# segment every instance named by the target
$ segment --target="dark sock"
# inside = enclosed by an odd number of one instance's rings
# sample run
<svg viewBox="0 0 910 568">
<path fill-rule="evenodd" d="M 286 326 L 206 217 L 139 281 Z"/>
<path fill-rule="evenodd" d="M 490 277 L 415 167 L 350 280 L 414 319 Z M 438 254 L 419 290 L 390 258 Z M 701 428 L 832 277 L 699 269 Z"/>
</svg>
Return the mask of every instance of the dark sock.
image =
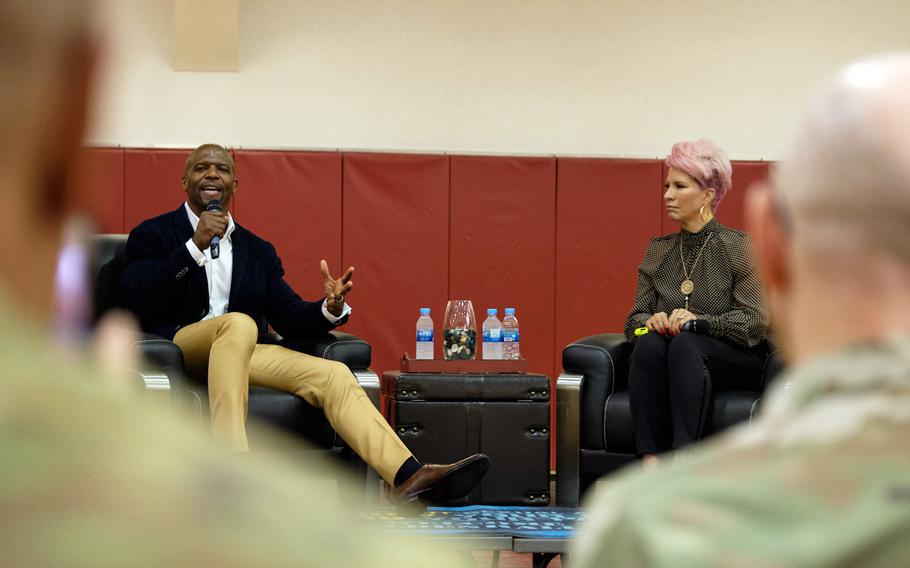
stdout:
<svg viewBox="0 0 910 568">
<path fill-rule="evenodd" d="M 394 479 L 394 485 L 399 486 L 413 475 L 423 465 L 412 456 L 404 462 L 397 472 Z"/>
</svg>

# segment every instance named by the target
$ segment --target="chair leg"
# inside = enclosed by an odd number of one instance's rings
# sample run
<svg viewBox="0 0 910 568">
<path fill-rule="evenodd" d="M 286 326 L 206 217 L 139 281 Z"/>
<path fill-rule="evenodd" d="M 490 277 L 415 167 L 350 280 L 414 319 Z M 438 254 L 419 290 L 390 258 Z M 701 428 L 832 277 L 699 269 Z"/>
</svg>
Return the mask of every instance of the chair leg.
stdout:
<svg viewBox="0 0 910 568">
<path fill-rule="evenodd" d="M 583 376 L 564 373 L 557 378 L 556 393 L 556 502 L 557 506 L 578 506 L 580 497 L 580 429 L 581 425 L 580 404 L 581 385 Z"/>
</svg>

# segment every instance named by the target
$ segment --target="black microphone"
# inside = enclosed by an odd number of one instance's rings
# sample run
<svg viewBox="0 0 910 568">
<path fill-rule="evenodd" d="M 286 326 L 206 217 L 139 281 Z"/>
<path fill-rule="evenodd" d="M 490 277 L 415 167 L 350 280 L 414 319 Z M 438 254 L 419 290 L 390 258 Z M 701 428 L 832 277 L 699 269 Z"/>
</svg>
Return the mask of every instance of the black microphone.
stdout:
<svg viewBox="0 0 910 568">
<path fill-rule="evenodd" d="M 681 331 L 687 331 L 692 332 L 703 335 L 707 334 L 709 331 L 709 325 L 707 320 L 701 319 L 694 319 L 688 321 L 682 326 Z"/>
<path fill-rule="evenodd" d="M 210 240 L 210 250 L 212 259 L 217 259 L 220 255 L 220 237 L 216 235 Z M 216 199 L 207 203 L 205 209 L 207 211 L 222 212 L 223 208 L 221 200 Z"/>
</svg>

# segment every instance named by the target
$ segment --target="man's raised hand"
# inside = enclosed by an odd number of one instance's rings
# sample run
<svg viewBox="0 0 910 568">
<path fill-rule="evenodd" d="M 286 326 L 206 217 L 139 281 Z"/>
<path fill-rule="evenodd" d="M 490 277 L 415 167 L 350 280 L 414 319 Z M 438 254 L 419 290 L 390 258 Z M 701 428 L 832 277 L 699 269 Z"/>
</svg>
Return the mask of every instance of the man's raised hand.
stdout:
<svg viewBox="0 0 910 568">
<path fill-rule="evenodd" d="M 348 268 L 342 276 L 336 280 L 331 276 L 327 263 L 324 259 L 320 261 L 320 267 L 323 278 L 324 293 L 326 297 L 326 307 L 329 312 L 336 316 L 341 316 L 346 298 L 353 286 L 352 278 L 354 270 L 353 266 Z"/>
</svg>

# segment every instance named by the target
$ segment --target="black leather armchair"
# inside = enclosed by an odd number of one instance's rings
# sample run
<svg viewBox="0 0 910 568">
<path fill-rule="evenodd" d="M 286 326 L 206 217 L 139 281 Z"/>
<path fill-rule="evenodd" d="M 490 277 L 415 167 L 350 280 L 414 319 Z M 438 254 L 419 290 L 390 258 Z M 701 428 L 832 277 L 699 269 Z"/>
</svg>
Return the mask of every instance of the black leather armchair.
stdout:
<svg viewBox="0 0 910 568">
<path fill-rule="evenodd" d="M 585 490 L 597 479 L 636 459 L 635 436 L 627 388 L 630 356 L 633 347 L 623 334 L 600 334 L 583 338 L 565 347 L 563 351 L 563 372 L 557 380 L 556 406 L 557 410 L 556 426 L 557 430 L 556 499 L 559 506 L 577 505 Z M 755 413 L 765 388 L 782 367 L 778 350 L 772 349 L 765 362 L 760 390 L 730 390 L 729 386 L 717 385 L 704 427 L 704 435 L 708 436 L 736 423 L 751 419 Z"/>
<path fill-rule="evenodd" d="M 320 409 L 291 394 L 263 387 L 251 387 L 248 400 L 250 420 L 264 422 L 292 435 L 306 440 L 313 446 L 339 454 L 360 473 L 367 473 L 367 467 L 344 443 L 331 427 Z M 152 390 L 169 391 L 178 398 L 188 397 L 203 417 L 208 418 L 208 398 L 205 385 L 185 377 L 182 352 L 173 342 L 154 336 L 146 336 L 135 344 L 142 362 L 138 371 L 145 387 Z M 261 342 L 277 343 L 301 352 L 345 363 L 352 371 L 377 409 L 380 403 L 379 377 L 369 368 L 371 361 L 371 348 L 368 343 L 353 335 L 337 331 L 331 331 L 320 337 L 303 341 L 284 340 L 275 334 L 260 337 Z M 92 243 L 92 270 L 94 290 L 95 320 L 109 310 L 122 307 L 119 282 L 127 236 L 122 234 L 94 235 Z M 256 447 L 256 429 L 250 429 L 249 436 L 251 447 Z"/>
</svg>

